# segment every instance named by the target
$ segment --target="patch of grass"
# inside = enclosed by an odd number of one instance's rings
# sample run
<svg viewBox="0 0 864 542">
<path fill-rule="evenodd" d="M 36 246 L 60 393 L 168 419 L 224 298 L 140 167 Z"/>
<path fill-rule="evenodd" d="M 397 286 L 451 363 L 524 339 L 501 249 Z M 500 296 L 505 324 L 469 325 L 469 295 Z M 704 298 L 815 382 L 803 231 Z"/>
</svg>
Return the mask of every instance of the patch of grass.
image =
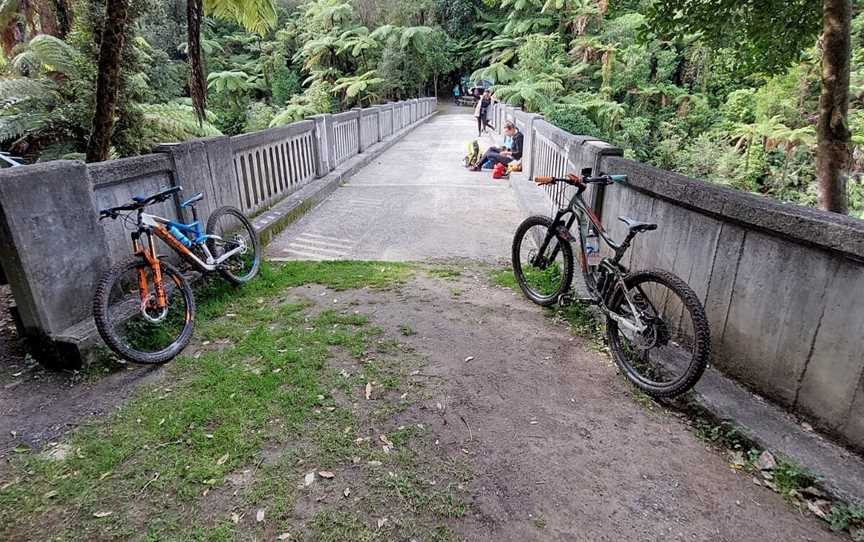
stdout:
<svg viewBox="0 0 864 542">
<path fill-rule="evenodd" d="M 773 481 L 779 493 L 785 497 L 790 497 L 799 490 L 812 485 L 816 482 L 816 477 L 810 472 L 798 465 L 785 459 L 778 460 L 777 467 L 772 471 L 773 477 Z"/>
<path fill-rule="evenodd" d="M 518 283 L 514 274 L 511 268 L 501 268 L 503 269 L 494 270 L 491 274 L 491 279 L 494 284 L 502 287 L 511 289 L 515 291 L 520 291 Z"/>
<path fill-rule="evenodd" d="M 383 496 L 385 501 L 390 503 L 391 510 L 399 510 L 403 513 L 410 514 L 416 514 L 422 511 L 428 512 L 439 518 L 459 518 L 465 515 L 467 508 L 463 501 L 456 495 L 453 484 L 442 486 L 429 480 L 420 479 L 415 472 L 391 472 L 382 475 L 373 482 L 373 489 Z"/>
<path fill-rule="evenodd" d="M 723 422 L 717 423 L 700 416 L 696 416 L 692 418 L 692 425 L 695 435 L 701 440 L 714 446 L 723 447 L 732 450 L 747 450 L 750 446 L 749 440 L 741 434 L 739 430 L 732 424 L 728 422 Z"/>
<path fill-rule="evenodd" d="M 428 270 L 429 274 L 435 277 L 447 280 L 453 280 L 457 279 L 462 276 L 462 270 L 459 268 L 451 266 L 443 266 L 439 267 L 435 267 Z"/>
<path fill-rule="evenodd" d="M 133 398 L 112 415 L 67 437 L 66 443 L 72 451 L 65 460 L 51 461 L 40 455 L 20 454 L 4 472 L 0 494 L 0 538 L 41 537 L 31 531 L 57 533 L 57 525 L 63 525 L 75 540 L 102 537 L 109 531 L 114 538 L 130 537 L 147 525 L 149 512 L 162 517 L 167 510 L 181 510 L 195 502 L 206 490 L 219 487 L 227 474 L 253 461 L 266 441 L 288 434 L 299 434 L 329 388 L 322 371 L 334 345 L 360 355 L 377 336 L 365 316 L 326 311 L 316 315 L 303 314 L 308 305 L 271 303 L 286 288 L 312 282 L 337 289 L 365 287 L 386 288 L 403 283 L 411 272 L 405 265 L 355 262 L 325 262 L 264 266 L 258 279 L 238 291 L 218 281 L 207 281 L 198 288 L 199 307 L 198 336 L 219 342 L 220 348 L 204 348 L 193 357 L 183 356 L 167 367 L 162 385 L 138 390 Z M 350 439 L 335 436 L 332 441 L 317 444 L 337 461 L 349 456 Z M 164 527 L 151 535 L 159 539 L 172 539 L 172 523 L 164 520 Z M 217 540 L 221 528 L 206 530 L 206 539 L 187 533 L 190 539 Z M 334 415 L 334 428 L 346 422 Z M 270 420 L 278 418 L 281 423 L 274 427 Z"/>
<path fill-rule="evenodd" d="M 864 542 L 864 505 L 860 504 L 841 504 L 833 504 L 828 520 L 831 525 L 832 530 L 836 531 L 855 530 L 855 535 L 853 535 L 854 542 Z"/>
<path fill-rule="evenodd" d="M 352 513 L 332 511 L 328 510 L 317 514 L 313 519 L 309 527 L 311 540 L 319 542 L 367 542 L 375 539 L 375 532 L 358 517 Z"/>
</svg>

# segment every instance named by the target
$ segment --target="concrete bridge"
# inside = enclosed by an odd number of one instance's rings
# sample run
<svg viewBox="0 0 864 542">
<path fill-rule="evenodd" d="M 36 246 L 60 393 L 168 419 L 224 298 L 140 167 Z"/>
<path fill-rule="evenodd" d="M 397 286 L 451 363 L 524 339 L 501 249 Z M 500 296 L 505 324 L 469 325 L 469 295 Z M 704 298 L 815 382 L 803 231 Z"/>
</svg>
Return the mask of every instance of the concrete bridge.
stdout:
<svg viewBox="0 0 864 542">
<path fill-rule="evenodd" d="M 509 181 L 493 181 L 488 172 L 474 173 L 461 166 L 461 158 L 466 152 L 466 144 L 476 137 L 476 127 L 468 108 L 440 108 L 436 116 L 410 133 L 353 176 L 319 207 L 290 226 L 271 243 L 268 254 L 271 259 L 328 260 L 345 259 L 401 261 L 423 261 L 459 258 L 487 261 L 508 261 L 514 228 L 522 218 L 516 198 Z"/>
<path fill-rule="evenodd" d="M 200 210 L 203 217 L 221 205 L 233 205 L 252 215 L 273 259 L 433 261 L 459 259 L 506 262 L 514 229 L 526 213 L 546 213 L 567 201 L 569 193 L 559 186 L 545 193 L 530 182 L 532 175 L 561 175 L 586 168 L 629 175 L 629 183 L 589 195 L 614 237 L 624 237 L 615 217 L 623 214 L 660 223 L 660 231 L 641 239 L 626 261 L 632 268 L 661 267 L 682 276 L 704 301 L 712 327 L 713 365 L 785 410 L 748 401 L 749 393 L 721 378 L 707 388 L 706 403 L 724 415 L 750 421 L 752 432 L 768 436 L 772 449 L 788 447 L 787 434 L 802 433 L 789 411 L 859 452 L 864 443 L 864 222 L 854 219 L 783 204 L 625 160 L 621 150 L 596 139 L 568 134 L 538 116 L 496 103 L 491 112 L 495 126 L 513 120 L 526 136 L 524 173 L 506 181 L 494 181 L 489 174 L 468 172 L 459 164 L 475 128 L 468 109 L 439 108 L 434 99 L 422 99 L 329 115 L 262 132 L 162 146 L 150 155 L 92 165 L 61 161 L 0 171 L 0 257 L 17 305 L 18 327 L 41 347 L 39 354 L 47 363 L 80 359 L 93 337 L 90 310 L 94 284 L 105 267 L 128 254 L 126 231 L 97 224 L 95 211 L 171 184 L 207 194 Z M 840 467 L 845 474 L 835 480 L 839 493 L 851 494 L 864 485 L 864 469 L 841 450 L 812 435 L 802 437 L 808 456 L 823 473 Z M 169 217 L 183 217 L 175 202 L 157 211 Z"/>
</svg>

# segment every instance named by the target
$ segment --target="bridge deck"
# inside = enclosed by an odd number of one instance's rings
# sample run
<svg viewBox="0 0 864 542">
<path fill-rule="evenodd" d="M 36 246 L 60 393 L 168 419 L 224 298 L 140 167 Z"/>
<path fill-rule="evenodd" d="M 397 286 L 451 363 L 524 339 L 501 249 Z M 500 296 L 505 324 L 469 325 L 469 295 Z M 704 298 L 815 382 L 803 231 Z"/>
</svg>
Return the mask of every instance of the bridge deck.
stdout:
<svg viewBox="0 0 864 542">
<path fill-rule="evenodd" d="M 305 260 L 350 259 L 398 261 L 416 261 L 467 258 L 483 261 L 495 261 L 508 259 L 513 232 L 521 218 L 515 196 L 507 181 L 493 181 L 489 172 L 473 173 L 460 166 L 467 142 L 476 136 L 476 127 L 469 108 L 451 108 L 444 110 L 426 124 L 419 127 L 352 178 L 321 205 L 278 236 L 269 246 L 269 256 L 274 259 Z"/>
</svg>

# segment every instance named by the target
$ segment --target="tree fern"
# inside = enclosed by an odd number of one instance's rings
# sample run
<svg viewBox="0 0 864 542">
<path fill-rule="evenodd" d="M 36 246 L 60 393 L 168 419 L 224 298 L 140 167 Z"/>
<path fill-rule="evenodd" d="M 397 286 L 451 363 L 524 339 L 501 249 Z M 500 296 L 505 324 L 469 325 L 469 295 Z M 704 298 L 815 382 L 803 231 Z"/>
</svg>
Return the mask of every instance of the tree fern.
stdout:
<svg viewBox="0 0 864 542">
<path fill-rule="evenodd" d="M 211 14 L 219 18 L 236 21 L 249 31 L 262 35 L 276 26 L 277 14 L 273 0 L 203 0 L 205 13 Z"/>
<path fill-rule="evenodd" d="M 41 99 L 49 97 L 55 86 L 50 80 L 22 78 L 0 78 L 0 104 L 6 106 L 28 100 Z"/>
<path fill-rule="evenodd" d="M 208 112 L 207 119 L 199 124 L 192 106 L 179 103 L 169 103 L 167 104 L 146 104 L 138 106 L 142 114 L 146 129 L 146 137 L 151 144 L 177 142 L 184 141 L 200 137 L 208 137 L 221 135 L 220 131 L 211 123 L 215 121 L 215 116 Z"/>
<path fill-rule="evenodd" d="M 318 113 L 313 105 L 306 104 L 290 104 L 274 116 L 270 123 L 270 128 L 284 125 L 303 120 Z"/>
<path fill-rule="evenodd" d="M 40 61 L 43 69 L 47 72 L 57 72 L 68 75 L 73 73 L 76 69 L 76 62 L 78 62 L 80 55 L 77 50 L 70 45 L 60 39 L 50 35 L 44 34 L 35 37 L 28 43 L 28 49 L 34 53 Z"/>
<path fill-rule="evenodd" d="M 45 112 L 35 111 L 27 111 L 25 112 L 7 114 L 0 116 L 0 141 L 9 141 L 14 140 L 26 135 L 41 131 L 49 126 L 51 122 L 51 115 Z"/>
</svg>

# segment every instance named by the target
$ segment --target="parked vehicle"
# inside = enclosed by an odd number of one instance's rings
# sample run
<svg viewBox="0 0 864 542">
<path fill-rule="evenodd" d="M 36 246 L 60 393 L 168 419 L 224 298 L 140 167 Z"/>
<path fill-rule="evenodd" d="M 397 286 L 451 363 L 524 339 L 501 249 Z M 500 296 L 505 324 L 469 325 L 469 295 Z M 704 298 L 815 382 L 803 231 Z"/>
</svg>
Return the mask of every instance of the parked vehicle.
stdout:
<svg viewBox="0 0 864 542">
<path fill-rule="evenodd" d="M 163 364 L 173 359 L 187 346 L 193 335 L 195 315 L 195 302 L 189 282 L 177 267 L 161 258 L 157 252 L 154 236 L 158 237 L 195 270 L 203 274 L 218 272 L 232 284 L 241 285 L 251 280 L 258 272 L 261 259 L 259 241 L 253 226 L 242 212 L 232 207 L 221 207 L 210 216 L 204 234 L 199 223 L 195 204 L 203 199 L 203 194 L 197 194 L 180 205 L 181 209 L 191 209 L 194 221 L 187 225 L 143 212 L 149 206 L 169 200 L 182 191 L 182 187 L 172 187 L 147 197 L 135 197 L 129 204 L 100 211 L 100 218 L 123 219 L 125 224 L 134 224 L 131 236 L 134 256 L 108 270 L 98 284 L 94 300 L 94 317 L 99 333 L 107 345 L 119 356 L 131 362 L 145 364 Z"/>
<path fill-rule="evenodd" d="M 614 243 L 582 196 L 589 185 L 606 185 L 626 181 L 626 176 L 606 175 L 592 177 L 589 169 L 580 176 L 572 174 L 565 178 L 537 177 L 533 180 L 540 185 L 565 183 L 577 189 L 567 205 L 553 217 L 531 216 L 517 228 L 512 249 L 512 264 L 519 286 L 529 299 L 542 306 L 579 302 L 597 306 L 606 318 L 606 335 L 613 357 L 626 378 L 645 393 L 655 397 L 674 397 L 692 388 L 706 369 L 710 354 L 710 332 L 703 305 L 693 291 L 683 280 L 666 270 L 656 269 L 631 272 L 620 262 L 638 234 L 658 229 L 657 225 L 624 217 L 619 218 L 628 226 L 629 233 L 621 244 Z M 588 297 L 578 299 L 571 291 L 574 269 L 573 243 L 577 241 L 569 229 L 576 223 L 578 231 L 579 259 Z M 600 251 L 600 240 L 610 249 L 605 258 Z"/>
</svg>

